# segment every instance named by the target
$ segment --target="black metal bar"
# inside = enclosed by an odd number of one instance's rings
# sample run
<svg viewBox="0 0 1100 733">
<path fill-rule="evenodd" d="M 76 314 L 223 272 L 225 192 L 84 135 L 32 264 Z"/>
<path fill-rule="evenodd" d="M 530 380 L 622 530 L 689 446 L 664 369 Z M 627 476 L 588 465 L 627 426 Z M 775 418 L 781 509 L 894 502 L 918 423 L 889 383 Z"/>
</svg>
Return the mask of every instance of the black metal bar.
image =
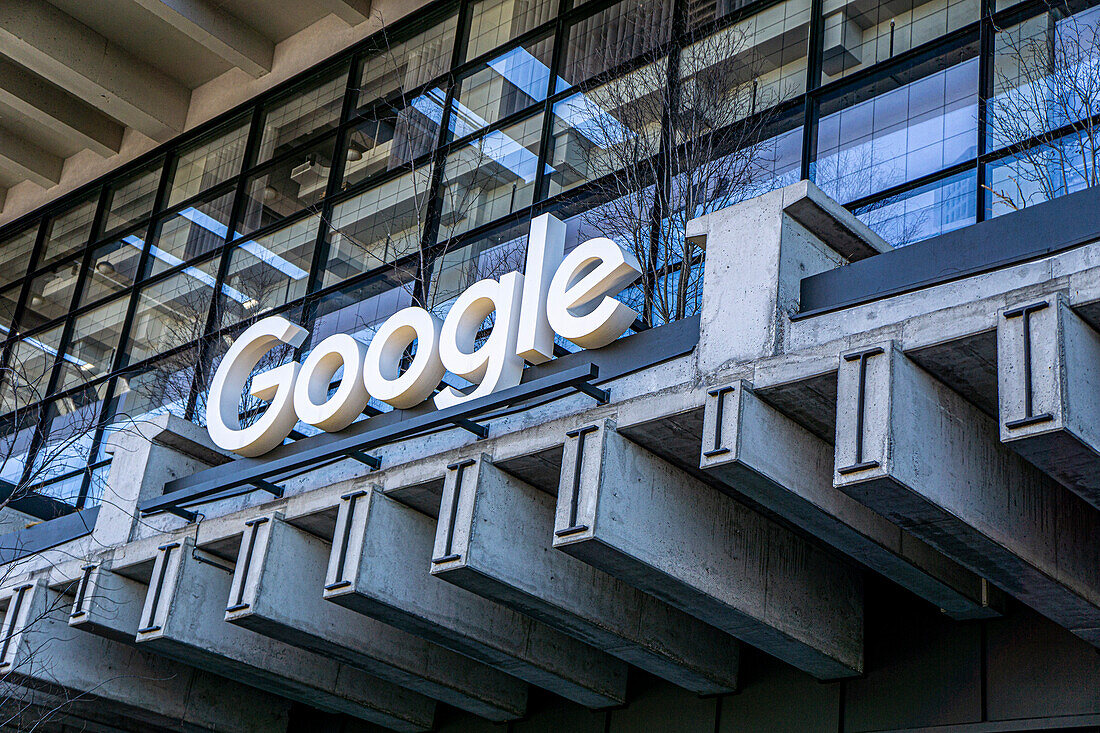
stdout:
<svg viewBox="0 0 1100 733">
<path fill-rule="evenodd" d="M 432 564 L 439 564 L 459 559 L 460 555 L 453 552 L 453 538 L 461 494 L 463 480 L 466 468 L 475 464 L 475 459 L 466 459 L 446 466 L 449 471 L 454 471 L 455 475 L 448 520 L 444 551 L 442 556 L 432 558 Z"/>
<path fill-rule="evenodd" d="M 372 471 L 380 469 L 381 465 L 381 458 L 367 454 L 361 451 L 352 451 L 348 453 L 348 457 L 370 467 Z"/>
<path fill-rule="evenodd" d="M 582 532 L 588 529 L 588 525 L 579 525 L 577 521 L 579 508 L 579 498 L 584 446 L 586 435 L 599 431 L 599 425 L 590 425 L 566 433 L 567 437 L 576 438 L 577 443 L 573 470 L 568 521 L 568 526 L 555 532 L 556 536 L 561 537 Z"/>
<path fill-rule="evenodd" d="M 11 663 L 6 659 L 13 637 L 22 630 L 15 631 L 15 627 L 19 620 L 19 615 L 21 611 L 23 601 L 26 593 L 32 586 L 30 583 L 17 587 L 9 609 L 8 616 L 12 619 L 5 630 L 2 647 L 0 647 L 0 667 L 9 666 Z"/>
<path fill-rule="evenodd" d="M 729 386 L 708 390 L 708 395 L 712 396 L 716 398 L 715 418 L 715 429 L 713 442 L 711 448 L 703 453 L 703 457 L 712 457 L 730 452 L 729 448 L 723 446 L 722 434 L 723 430 L 724 408 L 725 396 L 727 393 L 735 391 L 735 387 Z"/>
<path fill-rule="evenodd" d="M 359 498 L 366 495 L 367 491 L 356 491 L 341 496 L 341 500 L 346 502 L 345 523 L 339 546 L 334 546 L 333 551 L 337 553 L 337 564 L 334 582 L 323 587 L 326 591 L 350 585 L 350 581 L 344 578 L 347 558 L 356 503 Z"/>
<path fill-rule="evenodd" d="M 235 602 L 225 609 L 227 613 L 247 608 L 250 604 L 244 602 L 244 596 L 256 543 L 259 526 L 269 521 L 268 517 L 262 517 L 250 520 L 245 523 L 249 530 L 249 536 L 244 559 L 239 575 L 239 580 Z"/>
<path fill-rule="evenodd" d="M 370 420 L 362 422 L 364 432 L 347 434 L 326 434 L 282 448 L 283 454 L 265 459 L 245 459 L 197 473 L 169 484 L 172 489 L 163 496 L 141 503 L 140 510 L 145 515 L 171 510 L 181 503 L 198 501 L 219 492 L 261 481 L 338 456 L 347 456 L 354 452 L 362 452 L 410 437 L 433 428 L 450 425 L 458 418 L 466 418 L 518 402 L 560 391 L 598 378 L 599 369 L 592 363 L 572 368 L 465 403 L 441 410 L 431 411 L 370 430 Z"/>
<path fill-rule="evenodd" d="M 1007 319 L 1021 318 L 1022 322 L 1025 414 L 1023 418 L 1006 422 L 1005 427 L 1009 429 L 1017 429 L 1045 422 L 1053 421 L 1054 417 L 1050 412 L 1038 414 L 1034 413 L 1034 399 L 1031 336 L 1031 314 L 1047 309 L 1050 303 L 1041 301 L 1006 311 L 1003 315 Z"/>
<path fill-rule="evenodd" d="M 97 567 L 91 563 L 82 567 L 82 573 L 73 607 L 70 615 L 73 616 L 81 615 L 84 611 L 83 607 L 87 592 L 87 587 L 90 580 L 91 572 Z"/>
<path fill-rule="evenodd" d="M 451 421 L 455 426 L 463 429 L 475 435 L 479 439 L 483 439 L 489 436 L 489 428 L 476 422 L 464 417 L 456 417 Z"/>
<path fill-rule="evenodd" d="M 884 354 L 884 349 L 876 347 L 855 353 L 845 354 L 844 359 L 849 362 L 859 361 L 859 378 L 857 400 L 855 462 L 851 465 L 837 469 L 841 475 L 847 475 L 859 471 L 880 466 L 877 460 L 863 461 L 866 388 L 866 370 L 867 360 L 873 356 Z"/>
<path fill-rule="evenodd" d="M 282 488 L 262 478 L 257 478 L 251 482 L 255 487 L 271 494 L 277 498 L 281 498 L 284 492 Z"/>
<path fill-rule="evenodd" d="M 159 630 L 160 626 L 154 624 L 167 573 L 168 565 L 172 550 L 180 547 L 180 543 L 172 542 L 157 548 L 161 553 L 161 566 L 154 589 L 154 593 L 145 625 L 137 630 L 138 634 Z"/>
</svg>

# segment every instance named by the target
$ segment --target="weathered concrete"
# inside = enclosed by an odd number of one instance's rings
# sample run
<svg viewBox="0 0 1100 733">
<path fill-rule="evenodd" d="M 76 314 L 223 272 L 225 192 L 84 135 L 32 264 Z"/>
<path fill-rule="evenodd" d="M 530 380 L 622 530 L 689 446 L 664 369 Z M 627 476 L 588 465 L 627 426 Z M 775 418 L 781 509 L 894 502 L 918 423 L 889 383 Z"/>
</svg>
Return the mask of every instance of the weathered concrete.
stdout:
<svg viewBox="0 0 1100 733">
<path fill-rule="evenodd" d="M 289 702 L 217 676 L 180 664 L 127 644 L 68 628 L 64 619 L 70 608 L 67 600 L 40 579 L 17 588 L 7 603 L 0 647 L 0 672 L 5 680 L 57 695 L 63 700 L 81 699 L 109 710 L 111 714 L 140 724 L 255 733 L 285 729 Z"/>
<path fill-rule="evenodd" d="M 838 409 L 834 483 L 842 490 L 1065 627 L 1100 646 L 1100 543 L 1100 513 L 999 443 L 995 421 L 914 364 L 890 342 L 843 355 L 838 378 Z"/>
<path fill-rule="evenodd" d="M 859 220 L 823 194 L 812 182 L 803 181 L 690 221 L 685 235 L 703 245 L 710 240 L 720 245 L 708 248 L 704 266 L 704 282 L 721 285 L 703 288 L 698 356 L 699 370 L 711 374 L 738 362 L 769 356 L 780 352 L 789 315 L 798 311 L 799 281 L 804 277 L 838 267 L 847 261 L 891 248 Z"/>
<path fill-rule="evenodd" d="M 1064 296 L 1056 294 L 1040 299 L 1033 298 L 999 311 L 998 324 L 998 393 L 1000 437 L 1011 448 L 1094 506 L 1100 507 L 1100 343 L 1100 335 L 1069 307 Z"/>
<path fill-rule="evenodd" d="M 435 702 L 325 657 L 292 647 L 223 621 L 225 600 L 229 595 L 233 569 L 213 565 L 214 560 L 196 555 L 193 540 L 186 538 L 165 544 L 155 564 L 136 639 L 141 645 L 169 657 L 330 712 L 340 712 L 399 731 L 422 731 L 432 727 Z"/>
<path fill-rule="evenodd" d="M 247 520 L 224 618 L 229 622 L 363 670 L 379 678 L 495 721 L 521 718 L 526 708 L 527 686 L 515 678 L 408 633 L 323 599 L 323 584 L 330 552 L 330 544 L 284 521 L 279 514 L 269 514 Z"/>
<path fill-rule="evenodd" d="M 435 520 L 386 496 L 376 486 L 366 490 L 349 492 L 341 503 L 326 580 L 325 598 L 427 639 L 589 707 L 608 707 L 625 701 L 626 665 L 540 622 L 430 575 Z"/>
<path fill-rule="evenodd" d="M 1003 598 L 987 582 L 832 486 L 833 447 L 761 400 L 744 380 L 710 389 L 705 410 L 700 466 L 734 491 L 785 518 L 803 530 L 939 607 L 954 618 L 965 619 L 995 616 Z"/>
<path fill-rule="evenodd" d="M 862 578 L 856 570 L 728 496 L 690 476 L 619 435 L 609 420 L 583 426 L 566 443 L 556 511 L 555 546 L 821 679 L 851 677 L 862 672 Z"/>
<path fill-rule="evenodd" d="M 149 586 L 111 571 L 109 561 L 97 564 L 88 564 L 83 567 L 83 574 L 76 584 L 68 621 L 69 625 L 121 643 L 134 643 L 137 631 L 141 624 L 141 614 Z"/>
<path fill-rule="evenodd" d="M 554 497 L 500 470 L 485 454 L 449 466 L 435 539 L 432 574 L 488 598 L 509 606 L 656 675 L 699 694 L 716 694 L 736 689 L 739 648 L 734 638 L 579 560 L 552 548 L 555 507 Z"/>
</svg>

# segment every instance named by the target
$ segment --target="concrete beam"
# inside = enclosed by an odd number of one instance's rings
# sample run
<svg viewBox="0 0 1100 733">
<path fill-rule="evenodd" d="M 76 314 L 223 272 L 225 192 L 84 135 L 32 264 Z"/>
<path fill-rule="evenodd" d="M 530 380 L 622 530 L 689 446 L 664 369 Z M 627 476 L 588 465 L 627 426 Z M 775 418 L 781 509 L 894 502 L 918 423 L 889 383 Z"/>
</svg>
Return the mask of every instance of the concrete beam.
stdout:
<svg viewBox="0 0 1100 733">
<path fill-rule="evenodd" d="M 735 690 L 737 683 L 739 645 L 731 636 L 573 557 L 552 549 L 555 498 L 493 466 L 487 455 L 449 465 L 435 541 L 431 573 L 479 595 L 504 604 L 697 694 L 718 694 Z"/>
<path fill-rule="evenodd" d="M 760 399 L 743 380 L 709 390 L 704 412 L 703 443 L 699 466 L 735 492 L 786 519 L 803 530 L 935 605 L 957 620 L 998 616 L 1001 594 L 984 580 L 834 487 L 832 482 L 833 447 Z"/>
<path fill-rule="evenodd" d="M 434 642 L 588 707 L 607 707 L 624 703 L 627 665 L 544 624 L 430 575 L 435 520 L 390 498 L 377 488 L 349 493 L 342 497 L 326 579 L 325 598 Z"/>
<path fill-rule="evenodd" d="M 271 71 L 274 49 L 274 44 L 247 24 L 205 0 L 132 0 L 138 5 L 228 63 L 242 69 L 255 79 Z"/>
<path fill-rule="evenodd" d="M 141 622 L 141 613 L 149 586 L 111 571 L 109 562 L 84 565 L 83 574 L 76 587 L 68 621 L 70 626 L 122 643 L 133 644 Z"/>
<path fill-rule="evenodd" d="M 6 681 L 57 694 L 63 699 L 80 699 L 108 709 L 112 714 L 146 725 L 222 730 L 246 733 L 284 729 L 290 703 L 230 680 L 205 673 L 137 648 L 93 634 L 75 632 L 66 626 L 65 618 L 70 610 L 68 600 L 40 580 L 13 589 L 5 612 L 0 649 L 0 673 Z"/>
<path fill-rule="evenodd" d="M 996 422 L 916 365 L 890 342 L 842 355 L 838 379 L 838 407 L 834 485 L 1031 607 L 1096 645 L 1100 645 L 1100 559 L 1095 538 L 1100 535 L 1100 513 L 999 443 Z"/>
<path fill-rule="evenodd" d="M 163 545 L 157 555 L 136 638 L 140 645 L 164 655 L 326 711 L 342 713 L 400 731 L 426 731 L 432 726 L 435 706 L 431 700 L 329 659 L 276 641 L 223 621 L 226 600 L 229 596 L 233 570 L 213 564 L 217 561 L 198 555 L 190 537 Z"/>
<path fill-rule="evenodd" d="M 372 0 L 326 0 L 331 12 L 349 25 L 354 26 L 366 21 L 370 16 Z"/>
<path fill-rule="evenodd" d="M 603 420 L 571 432 L 565 445 L 556 511 L 554 546 L 597 567 L 738 638 L 823 680 L 856 676 L 863 671 L 862 579 L 858 571 L 775 523 L 617 434 L 611 421 Z"/>
<path fill-rule="evenodd" d="M 91 104 L 110 117 L 158 141 L 164 141 L 184 128 L 190 93 L 183 85 L 127 52 L 49 3 L 26 0 L 4 0 L 0 5 L 0 44 L 6 56 L 56 85 Z"/>
<path fill-rule="evenodd" d="M 329 544 L 282 520 L 276 513 L 247 521 L 224 619 L 267 636 L 358 668 L 387 681 L 495 721 L 514 720 L 526 712 L 527 686 L 517 679 L 413 635 L 323 599 L 322 592 L 330 551 Z"/>
<path fill-rule="evenodd" d="M 28 180 L 43 188 L 50 188 L 60 181 L 63 163 L 62 159 L 19 136 L 9 131 L 0 130 L 0 169 L 15 177 Z"/>
<path fill-rule="evenodd" d="M 72 142 L 77 146 L 87 148 L 104 157 L 109 157 L 118 152 L 122 141 L 123 127 L 111 118 L 56 86 L 33 74 L 20 66 L 0 57 L 0 103 L 12 108 L 38 125 L 55 133 Z"/>
<path fill-rule="evenodd" d="M 1001 310 L 998 319 L 997 344 L 999 423 L 1001 440 L 1040 469 L 1096 507 L 1100 507 L 1100 371 L 1100 335 L 1071 309 L 1063 296 L 1056 294 L 1039 300 L 1031 299 Z"/>
</svg>

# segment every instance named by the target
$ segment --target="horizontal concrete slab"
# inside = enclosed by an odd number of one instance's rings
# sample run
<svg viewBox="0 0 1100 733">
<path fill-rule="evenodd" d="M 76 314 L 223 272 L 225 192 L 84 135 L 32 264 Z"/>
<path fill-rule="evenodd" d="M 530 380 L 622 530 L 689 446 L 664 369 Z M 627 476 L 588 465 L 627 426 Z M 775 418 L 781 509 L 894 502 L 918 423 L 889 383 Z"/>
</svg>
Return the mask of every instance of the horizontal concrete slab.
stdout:
<svg viewBox="0 0 1100 733">
<path fill-rule="evenodd" d="M 358 668 L 390 682 L 492 720 L 501 721 L 521 718 L 526 708 L 527 686 L 520 680 L 389 625 L 323 599 L 323 586 L 331 545 L 284 521 L 277 513 L 247 520 L 225 615 L 227 621 L 278 640 Z"/>
<path fill-rule="evenodd" d="M 838 380 L 838 416 L 834 482 L 841 490 L 1068 629 L 1100 644 L 1100 574 L 1100 513 L 1000 443 L 996 422 L 912 362 L 891 342 L 843 355 Z"/>
<path fill-rule="evenodd" d="M 1003 309 L 998 320 L 997 343 L 999 422 L 1001 440 L 1040 469 L 1096 507 L 1100 507 L 1100 335 L 1069 307 L 1063 295 L 1056 294 L 1042 299 L 1030 299 Z"/>
<path fill-rule="evenodd" d="M 823 680 L 856 676 L 863 670 L 862 617 L 862 579 L 859 571 L 779 525 L 617 434 L 611 421 L 600 421 L 577 430 L 566 442 L 555 519 L 555 546 Z"/>
<path fill-rule="evenodd" d="M 218 567 L 194 554 L 193 540 L 187 538 L 161 546 L 154 568 L 136 639 L 142 647 L 326 711 L 342 713 L 400 731 L 424 731 L 433 725 L 435 702 L 326 657 L 293 647 L 224 621 L 225 601 L 229 596 L 233 568 Z"/>
<path fill-rule="evenodd" d="M 500 470 L 484 455 L 450 466 L 435 538 L 432 574 L 492 600 L 498 601 L 697 694 L 718 694 L 736 689 L 739 652 L 737 641 L 727 634 L 579 560 L 552 548 L 555 506 L 554 497 Z"/>
<path fill-rule="evenodd" d="M 40 580 L 15 589 L 5 614 L 0 647 L 0 671 L 6 683 L 17 682 L 37 691 L 48 691 L 65 700 L 79 699 L 116 717 L 141 725 L 230 731 L 240 733 L 255 733 L 285 729 L 290 702 L 225 678 L 184 665 L 135 646 L 67 627 L 66 618 L 71 612 L 70 600 Z M 102 592 L 103 608 L 111 608 Z M 116 585 L 104 583 L 113 595 Z"/>
<path fill-rule="evenodd" d="M 434 642 L 586 706 L 605 707 L 624 703 L 627 665 L 540 622 L 430 575 L 435 520 L 384 495 L 376 486 L 368 490 L 346 494 L 340 508 L 326 580 L 325 598 Z"/>
<path fill-rule="evenodd" d="M 984 618 L 997 615 L 999 593 L 978 576 L 832 486 L 833 447 L 757 397 L 747 382 L 740 381 L 710 389 L 705 407 L 701 467 L 733 491 L 792 522 L 796 526 L 939 607 L 956 619 Z"/>
</svg>

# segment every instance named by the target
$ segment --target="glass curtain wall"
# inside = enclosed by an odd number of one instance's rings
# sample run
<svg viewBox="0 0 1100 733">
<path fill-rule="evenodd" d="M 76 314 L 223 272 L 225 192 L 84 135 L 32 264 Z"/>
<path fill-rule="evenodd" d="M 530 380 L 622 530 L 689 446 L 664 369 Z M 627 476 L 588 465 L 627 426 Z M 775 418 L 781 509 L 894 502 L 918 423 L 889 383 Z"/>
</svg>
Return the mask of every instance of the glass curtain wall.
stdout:
<svg viewBox="0 0 1100 733">
<path fill-rule="evenodd" d="M 109 466 L 109 443 L 120 429 L 163 412 L 202 422 L 206 385 L 232 337 L 261 317 L 281 313 L 313 329 L 312 344 L 333 331 L 369 335 L 390 314 L 413 303 L 442 311 L 469 283 L 523 267 L 529 218 L 548 211 L 568 222 L 569 247 L 590 236 L 610 236 L 639 255 L 646 273 L 623 297 L 641 312 L 639 329 L 697 312 L 703 253 L 683 244 L 688 219 L 808 177 L 899 246 L 1095 183 L 1093 123 L 1100 110 L 1098 11 L 1086 1 L 1055 6 L 1034 0 L 442 0 L 303 75 L 0 231 L 0 436 L 7 441 L 0 487 L 30 487 L 63 511 L 99 502 Z"/>
</svg>

